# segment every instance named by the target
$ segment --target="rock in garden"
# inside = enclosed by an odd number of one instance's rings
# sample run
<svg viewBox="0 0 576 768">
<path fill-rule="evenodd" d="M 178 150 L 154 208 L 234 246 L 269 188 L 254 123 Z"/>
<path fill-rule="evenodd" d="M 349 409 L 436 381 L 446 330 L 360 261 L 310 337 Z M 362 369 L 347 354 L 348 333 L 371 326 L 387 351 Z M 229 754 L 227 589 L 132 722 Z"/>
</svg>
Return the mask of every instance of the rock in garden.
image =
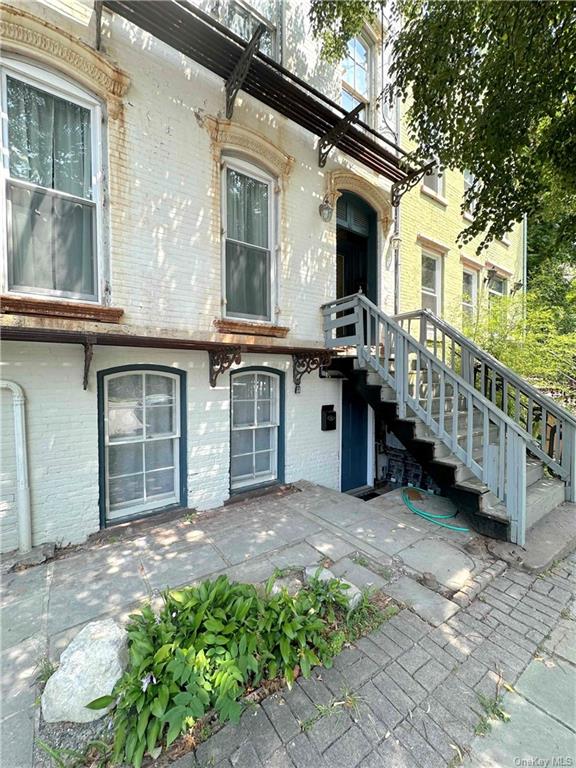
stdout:
<svg viewBox="0 0 576 768">
<path fill-rule="evenodd" d="M 284 589 L 286 589 L 289 595 L 294 596 L 302 589 L 303 585 L 301 580 L 294 576 L 287 576 L 283 577 L 279 577 L 274 583 L 271 589 L 271 595 L 279 594 Z"/>
<path fill-rule="evenodd" d="M 112 619 L 108 619 L 90 623 L 82 629 L 62 654 L 59 667 L 47 682 L 41 699 L 43 716 L 46 722 L 67 721 L 81 723 L 93 721 L 105 716 L 107 709 L 95 710 L 87 709 L 86 705 L 99 697 L 111 694 L 114 686 L 125 670 L 128 661 L 127 640 L 126 632 Z"/>
</svg>

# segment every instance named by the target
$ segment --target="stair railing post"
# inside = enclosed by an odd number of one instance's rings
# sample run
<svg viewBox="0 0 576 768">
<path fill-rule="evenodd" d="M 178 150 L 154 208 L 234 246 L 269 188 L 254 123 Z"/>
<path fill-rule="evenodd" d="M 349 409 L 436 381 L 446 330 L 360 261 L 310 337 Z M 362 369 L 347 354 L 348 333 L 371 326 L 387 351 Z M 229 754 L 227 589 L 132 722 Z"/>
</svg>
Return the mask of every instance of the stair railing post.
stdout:
<svg viewBox="0 0 576 768">
<path fill-rule="evenodd" d="M 398 404 L 398 410 L 399 418 L 404 418 L 406 415 L 406 402 L 407 380 L 406 368 L 407 364 L 406 360 L 407 346 L 405 337 L 397 331 L 396 342 L 396 353 L 397 357 L 396 376 L 396 388 Z"/>
<path fill-rule="evenodd" d="M 576 502 L 576 429 L 571 425 L 564 423 L 563 428 L 562 464 L 565 468 L 567 472 L 566 483 L 566 500 L 573 503 Z"/>
<path fill-rule="evenodd" d="M 512 429 L 507 429 L 506 462 L 506 506 L 510 521 L 510 541 L 524 547 L 526 528 L 526 446 L 523 437 Z"/>
<path fill-rule="evenodd" d="M 359 296 L 356 299 L 356 305 L 354 310 L 355 322 L 355 340 L 357 351 L 358 364 L 363 368 L 365 364 L 364 337 L 364 311 Z"/>
<path fill-rule="evenodd" d="M 427 317 L 425 311 L 420 312 L 420 326 L 419 341 L 421 345 L 425 347 L 427 342 Z"/>
</svg>

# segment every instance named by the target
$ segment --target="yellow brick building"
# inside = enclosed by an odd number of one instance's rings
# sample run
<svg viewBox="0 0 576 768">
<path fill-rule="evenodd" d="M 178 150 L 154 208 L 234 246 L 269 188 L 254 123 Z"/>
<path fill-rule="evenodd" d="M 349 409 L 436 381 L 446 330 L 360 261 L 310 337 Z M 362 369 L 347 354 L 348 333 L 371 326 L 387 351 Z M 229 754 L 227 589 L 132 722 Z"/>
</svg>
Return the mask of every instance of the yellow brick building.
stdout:
<svg viewBox="0 0 576 768">
<path fill-rule="evenodd" d="M 403 312 L 426 306 L 453 324 L 460 325 L 463 311 L 476 312 L 491 294 L 509 295 L 523 289 L 525 281 L 525 227 L 521 224 L 515 226 L 504 241 L 495 240 L 479 256 L 476 252 L 480 237 L 464 245 L 457 242 L 457 236 L 472 218 L 469 213 L 463 214 L 461 208 L 466 180 L 462 173 L 447 169 L 442 176 L 433 173 L 403 196 L 400 213 L 399 310 Z M 409 142 L 403 125 L 402 147 L 409 147 Z"/>
</svg>

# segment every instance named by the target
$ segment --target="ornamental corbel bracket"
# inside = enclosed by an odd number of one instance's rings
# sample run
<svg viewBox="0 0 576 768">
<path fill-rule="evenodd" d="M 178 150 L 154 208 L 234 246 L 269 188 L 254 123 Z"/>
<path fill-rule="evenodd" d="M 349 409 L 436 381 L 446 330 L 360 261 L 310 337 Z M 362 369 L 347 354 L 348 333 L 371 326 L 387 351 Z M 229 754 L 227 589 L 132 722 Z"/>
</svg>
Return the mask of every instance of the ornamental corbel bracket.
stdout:
<svg viewBox="0 0 576 768">
<path fill-rule="evenodd" d="M 83 390 L 87 390 L 88 386 L 90 368 L 93 356 L 93 352 L 94 340 L 92 337 L 86 337 L 82 343 L 84 351 L 83 383 Z"/>
<path fill-rule="evenodd" d="M 252 60 L 258 48 L 260 40 L 265 30 L 264 24 L 259 24 L 250 40 L 241 54 L 230 76 L 226 82 L 225 88 L 226 96 L 226 118 L 231 119 L 233 114 L 235 101 L 238 92 L 242 87 L 248 74 Z"/>
<path fill-rule="evenodd" d="M 396 182 L 392 185 L 391 194 L 391 202 L 393 207 L 398 206 L 403 195 L 408 191 L 418 184 L 425 175 L 430 175 L 433 169 L 436 165 L 436 161 L 431 161 L 430 163 L 409 173 L 402 181 Z"/>
<path fill-rule="evenodd" d="M 293 380 L 296 395 L 301 392 L 301 381 L 304 374 L 308 374 L 322 367 L 328 366 L 331 361 L 331 353 L 326 350 L 321 350 L 317 351 L 296 353 L 292 355 L 293 365 Z"/>
<path fill-rule="evenodd" d="M 318 145 L 318 150 L 319 154 L 318 159 L 319 167 L 323 168 L 326 164 L 327 158 L 331 150 L 338 145 L 339 142 L 348 131 L 359 114 L 365 107 L 365 103 L 359 103 L 356 107 L 341 118 L 327 133 L 320 137 Z"/>
<path fill-rule="evenodd" d="M 241 346 L 223 346 L 209 351 L 209 381 L 212 388 L 216 387 L 217 380 L 218 376 L 228 370 L 232 365 L 241 363 Z"/>
</svg>

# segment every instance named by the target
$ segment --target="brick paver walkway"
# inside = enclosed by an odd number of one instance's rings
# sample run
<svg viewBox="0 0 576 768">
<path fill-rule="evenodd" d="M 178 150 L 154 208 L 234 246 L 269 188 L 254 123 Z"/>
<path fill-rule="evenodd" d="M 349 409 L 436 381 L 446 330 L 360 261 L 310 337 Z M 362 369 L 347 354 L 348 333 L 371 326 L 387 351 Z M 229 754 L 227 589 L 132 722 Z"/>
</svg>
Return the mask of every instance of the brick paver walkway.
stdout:
<svg viewBox="0 0 576 768">
<path fill-rule="evenodd" d="M 177 768 L 207 767 L 231 768 L 431 768 L 460 765 L 460 756 L 465 757 L 474 738 L 474 728 L 485 713 L 479 701 L 479 693 L 494 699 L 499 677 L 513 686 L 558 623 L 572 596 L 576 558 L 572 557 L 541 578 L 511 568 L 486 588 L 479 599 L 436 628 L 406 609 L 336 658 L 333 669 L 315 669 L 311 680 L 299 680 L 292 690 L 275 695 L 244 712 L 239 726 L 228 725 L 177 764 Z"/>
</svg>

